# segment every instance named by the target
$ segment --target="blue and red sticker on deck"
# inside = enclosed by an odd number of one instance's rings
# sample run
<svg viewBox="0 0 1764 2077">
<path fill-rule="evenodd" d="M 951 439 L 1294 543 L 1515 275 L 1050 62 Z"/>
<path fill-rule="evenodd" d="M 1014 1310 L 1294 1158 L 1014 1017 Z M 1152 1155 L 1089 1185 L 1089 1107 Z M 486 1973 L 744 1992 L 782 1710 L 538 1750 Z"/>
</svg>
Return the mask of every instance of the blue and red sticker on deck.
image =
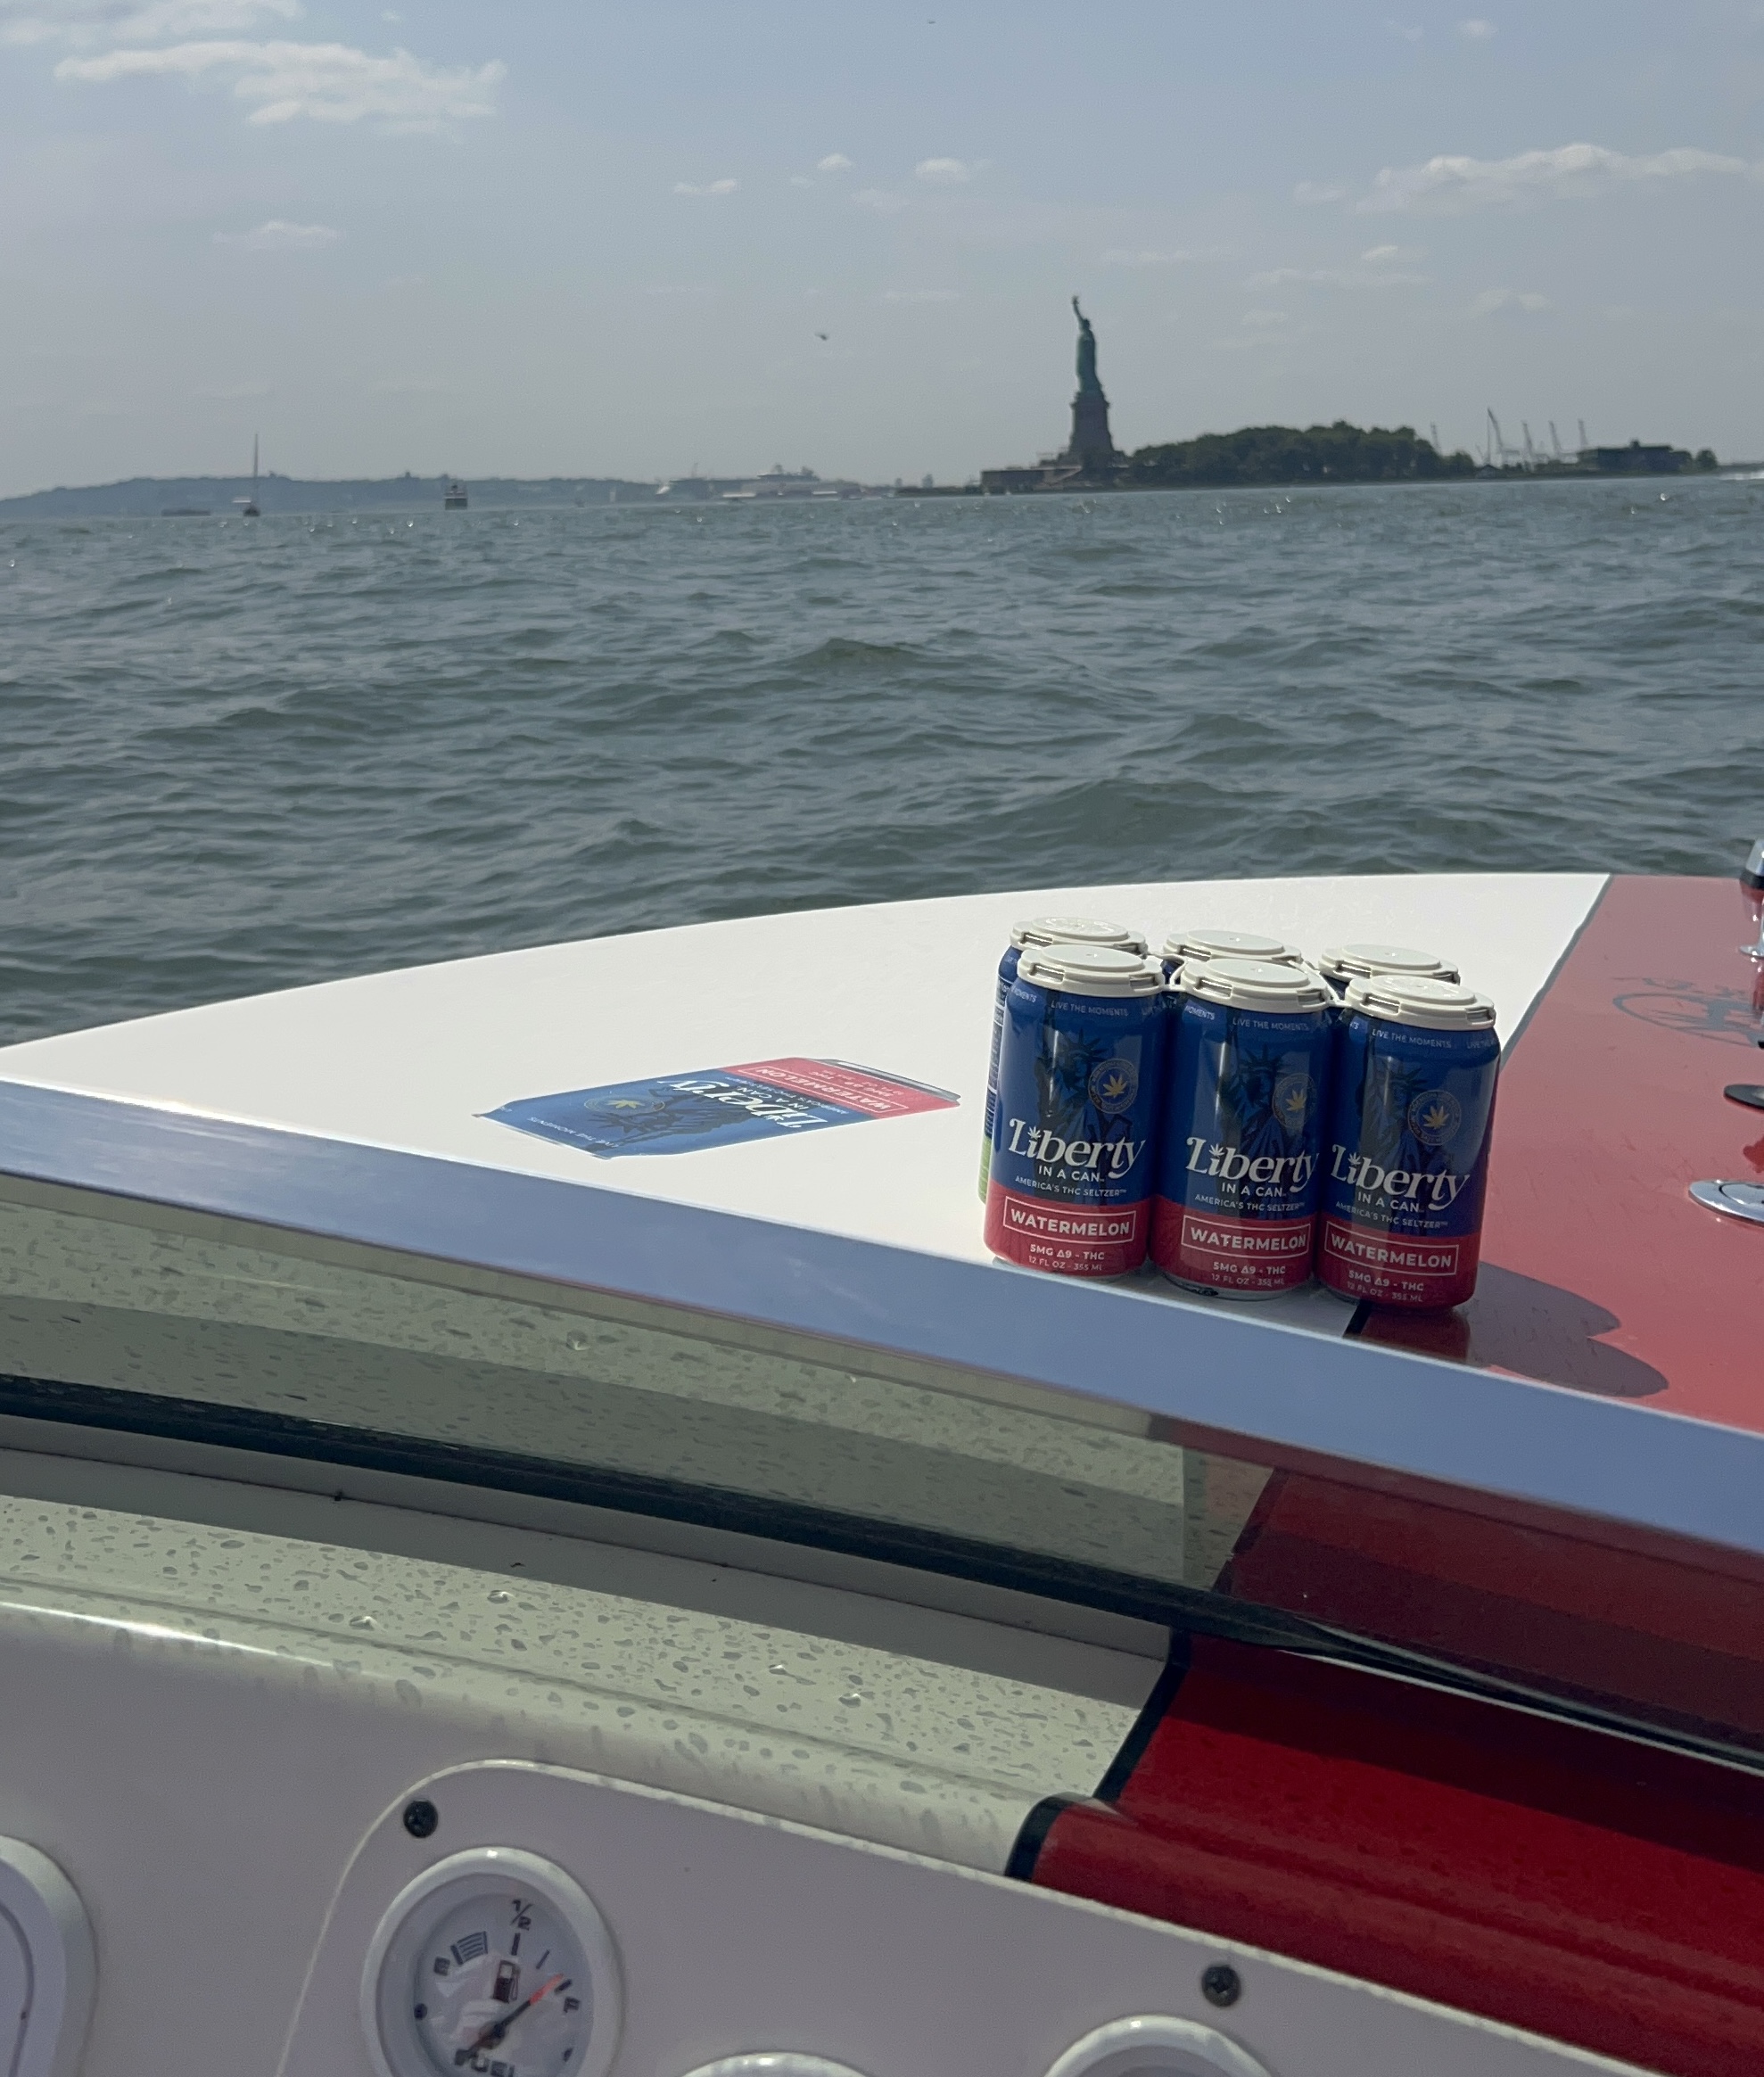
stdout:
<svg viewBox="0 0 1764 2077">
<path fill-rule="evenodd" d="M 678 1153 L 955 1107 L 957 1096 L 918 1082 L 833 1059 L 788 1057 L 521 1099 L 482 1115 L 521 1131 L 579 1148 L 598 1158 Z"/>
</svg>

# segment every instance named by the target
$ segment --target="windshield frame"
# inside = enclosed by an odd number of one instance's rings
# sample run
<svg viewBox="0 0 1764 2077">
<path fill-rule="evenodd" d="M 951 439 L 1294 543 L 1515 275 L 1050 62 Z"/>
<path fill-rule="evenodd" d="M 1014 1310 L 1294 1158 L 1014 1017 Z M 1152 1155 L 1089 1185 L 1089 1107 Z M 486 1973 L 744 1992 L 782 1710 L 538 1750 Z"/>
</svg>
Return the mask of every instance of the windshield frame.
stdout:
<svg viewBox="0 0 1764 2077">
<path fill-rule="evenodd" d="M 411 1257 L 445 1282 L 470 1271 L 693 1318 L 697 1332 L 769 1331 L 862 1353 L 867 1367 L 956 1370 L 964 1391 L 995 1390 L 1009 1402 L 1100 1421 L 1274 1463 L 1331 1466 L 1347 1478 L 1413 1479 L 1503 1502 L 1764 1556 L 1764 1436 L 1348 1338 L 1330 1339 L 1237 1312 L 1168 1303 L 579 1183 L 11 1081 L 0 1084 L 0 1175 Z"/>
</svg>

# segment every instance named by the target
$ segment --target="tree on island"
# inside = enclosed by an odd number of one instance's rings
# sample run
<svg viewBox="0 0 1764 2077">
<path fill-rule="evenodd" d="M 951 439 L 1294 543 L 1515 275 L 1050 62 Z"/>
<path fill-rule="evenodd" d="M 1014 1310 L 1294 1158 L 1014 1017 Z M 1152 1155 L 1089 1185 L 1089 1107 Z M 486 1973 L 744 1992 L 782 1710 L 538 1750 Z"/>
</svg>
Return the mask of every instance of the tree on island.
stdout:
<svg viewBox="0 0 1764 2077">
<path fill-rule="evenodd" d="M 1129 485 L 1216 487 L 1288 484 L 1311 482 L 1362 482 L 1436 480 L 1471 476 L 1478 466 L 1471 456 L 1461 450 L 1444 456 L 1410 427 L 1364 429 L 1339 421 L 1303 430 L 1280 426 L 1247 427 L 1228 434 L 1205 434 L 1191 441 L 1145 447 L 1128 457 L 1120 481 Z"/>
</svg>

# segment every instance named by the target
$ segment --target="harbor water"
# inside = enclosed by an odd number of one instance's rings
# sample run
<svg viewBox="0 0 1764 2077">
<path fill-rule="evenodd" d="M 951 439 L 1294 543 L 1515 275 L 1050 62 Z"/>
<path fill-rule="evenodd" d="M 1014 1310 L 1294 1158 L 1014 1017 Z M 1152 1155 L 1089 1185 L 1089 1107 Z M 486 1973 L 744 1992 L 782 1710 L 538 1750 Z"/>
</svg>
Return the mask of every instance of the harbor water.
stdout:
<svg viewBox="0 0 1764 2077">
<path fill-rule="evenodd" d="M 1764 823 L 1764 482 L 1710 479 L 788 504 L 311 517 L 0 522 L 0 1038 L 15 1039 L 292 984 L 547 941 L 770 910 L 1098 879 L 1496 868 L 1734 873 Z"/>
</svg>

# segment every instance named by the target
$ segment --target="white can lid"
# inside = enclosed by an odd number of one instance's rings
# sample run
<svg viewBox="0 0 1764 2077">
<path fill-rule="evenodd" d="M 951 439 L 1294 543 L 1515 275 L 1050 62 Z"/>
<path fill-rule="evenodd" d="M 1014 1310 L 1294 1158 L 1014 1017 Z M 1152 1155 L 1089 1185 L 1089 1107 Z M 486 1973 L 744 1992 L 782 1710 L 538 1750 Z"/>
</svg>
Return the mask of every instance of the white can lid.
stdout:
<svg viewBox="0 0 1764 2077">
<path fill-rule="evenodd" d="M 1063 943 L 1121 947 L 1142 955 L 1148 950 L 1145 935 L 1126 927 L 1109 921 L 1081 917 L 1042 916 L 1015 925 L 1010 931 L 1010 944 L 1019 948 Z"/>
<path fill-rule="evenodd" d="M 1373 975 L 1415 975 L 1455 981 L 1461 978 L 1457 968 L 1436 954 L 1410 947 L 1368 942 L 1355 942 L 1326 949 L 1317 965 L 1325 977 L 1340 983 Z"/>
<path fill-rule="evenodd" d="M 1211 960 L 1186 963 L 1173 981 L 1175 989 L 1203 999 L 1241 1008 L 1298 1013 L 1329 1006 L 1335 999 L 1322 977 L 1306 967 L 1246 960 Z"/>
<path fill-rule="evenodd" d="M 1018 980 L 1057 991 L 1101 996 L 1137 996 L 1156 994 L 1164 988 L 1161 967 L 1124 947 L 1073 944 L 1026 948 L 1018 969 Z"/>
<path fill-rule="evenodd" d="M 1165 940 L 1161 956 L 1166 960 L 1223 959 L 1270 962 L 1290 966 L 1302 964 L 1302 954 L 1297 948 L 1274 937 L 1220 928 L 1201 928 L 1171 932 Z"/>
<path fill-rule="evenodd" d="M 1384 1020 L 1446 1030 L 1487 1028 L 1495 1025 L 1496 1012 L 1491 1000 L 1458 983 L 1431 977 L 1378 976 L 1349 981 L 1346 1000 L 1348 1008 Z"/>
</svg>

